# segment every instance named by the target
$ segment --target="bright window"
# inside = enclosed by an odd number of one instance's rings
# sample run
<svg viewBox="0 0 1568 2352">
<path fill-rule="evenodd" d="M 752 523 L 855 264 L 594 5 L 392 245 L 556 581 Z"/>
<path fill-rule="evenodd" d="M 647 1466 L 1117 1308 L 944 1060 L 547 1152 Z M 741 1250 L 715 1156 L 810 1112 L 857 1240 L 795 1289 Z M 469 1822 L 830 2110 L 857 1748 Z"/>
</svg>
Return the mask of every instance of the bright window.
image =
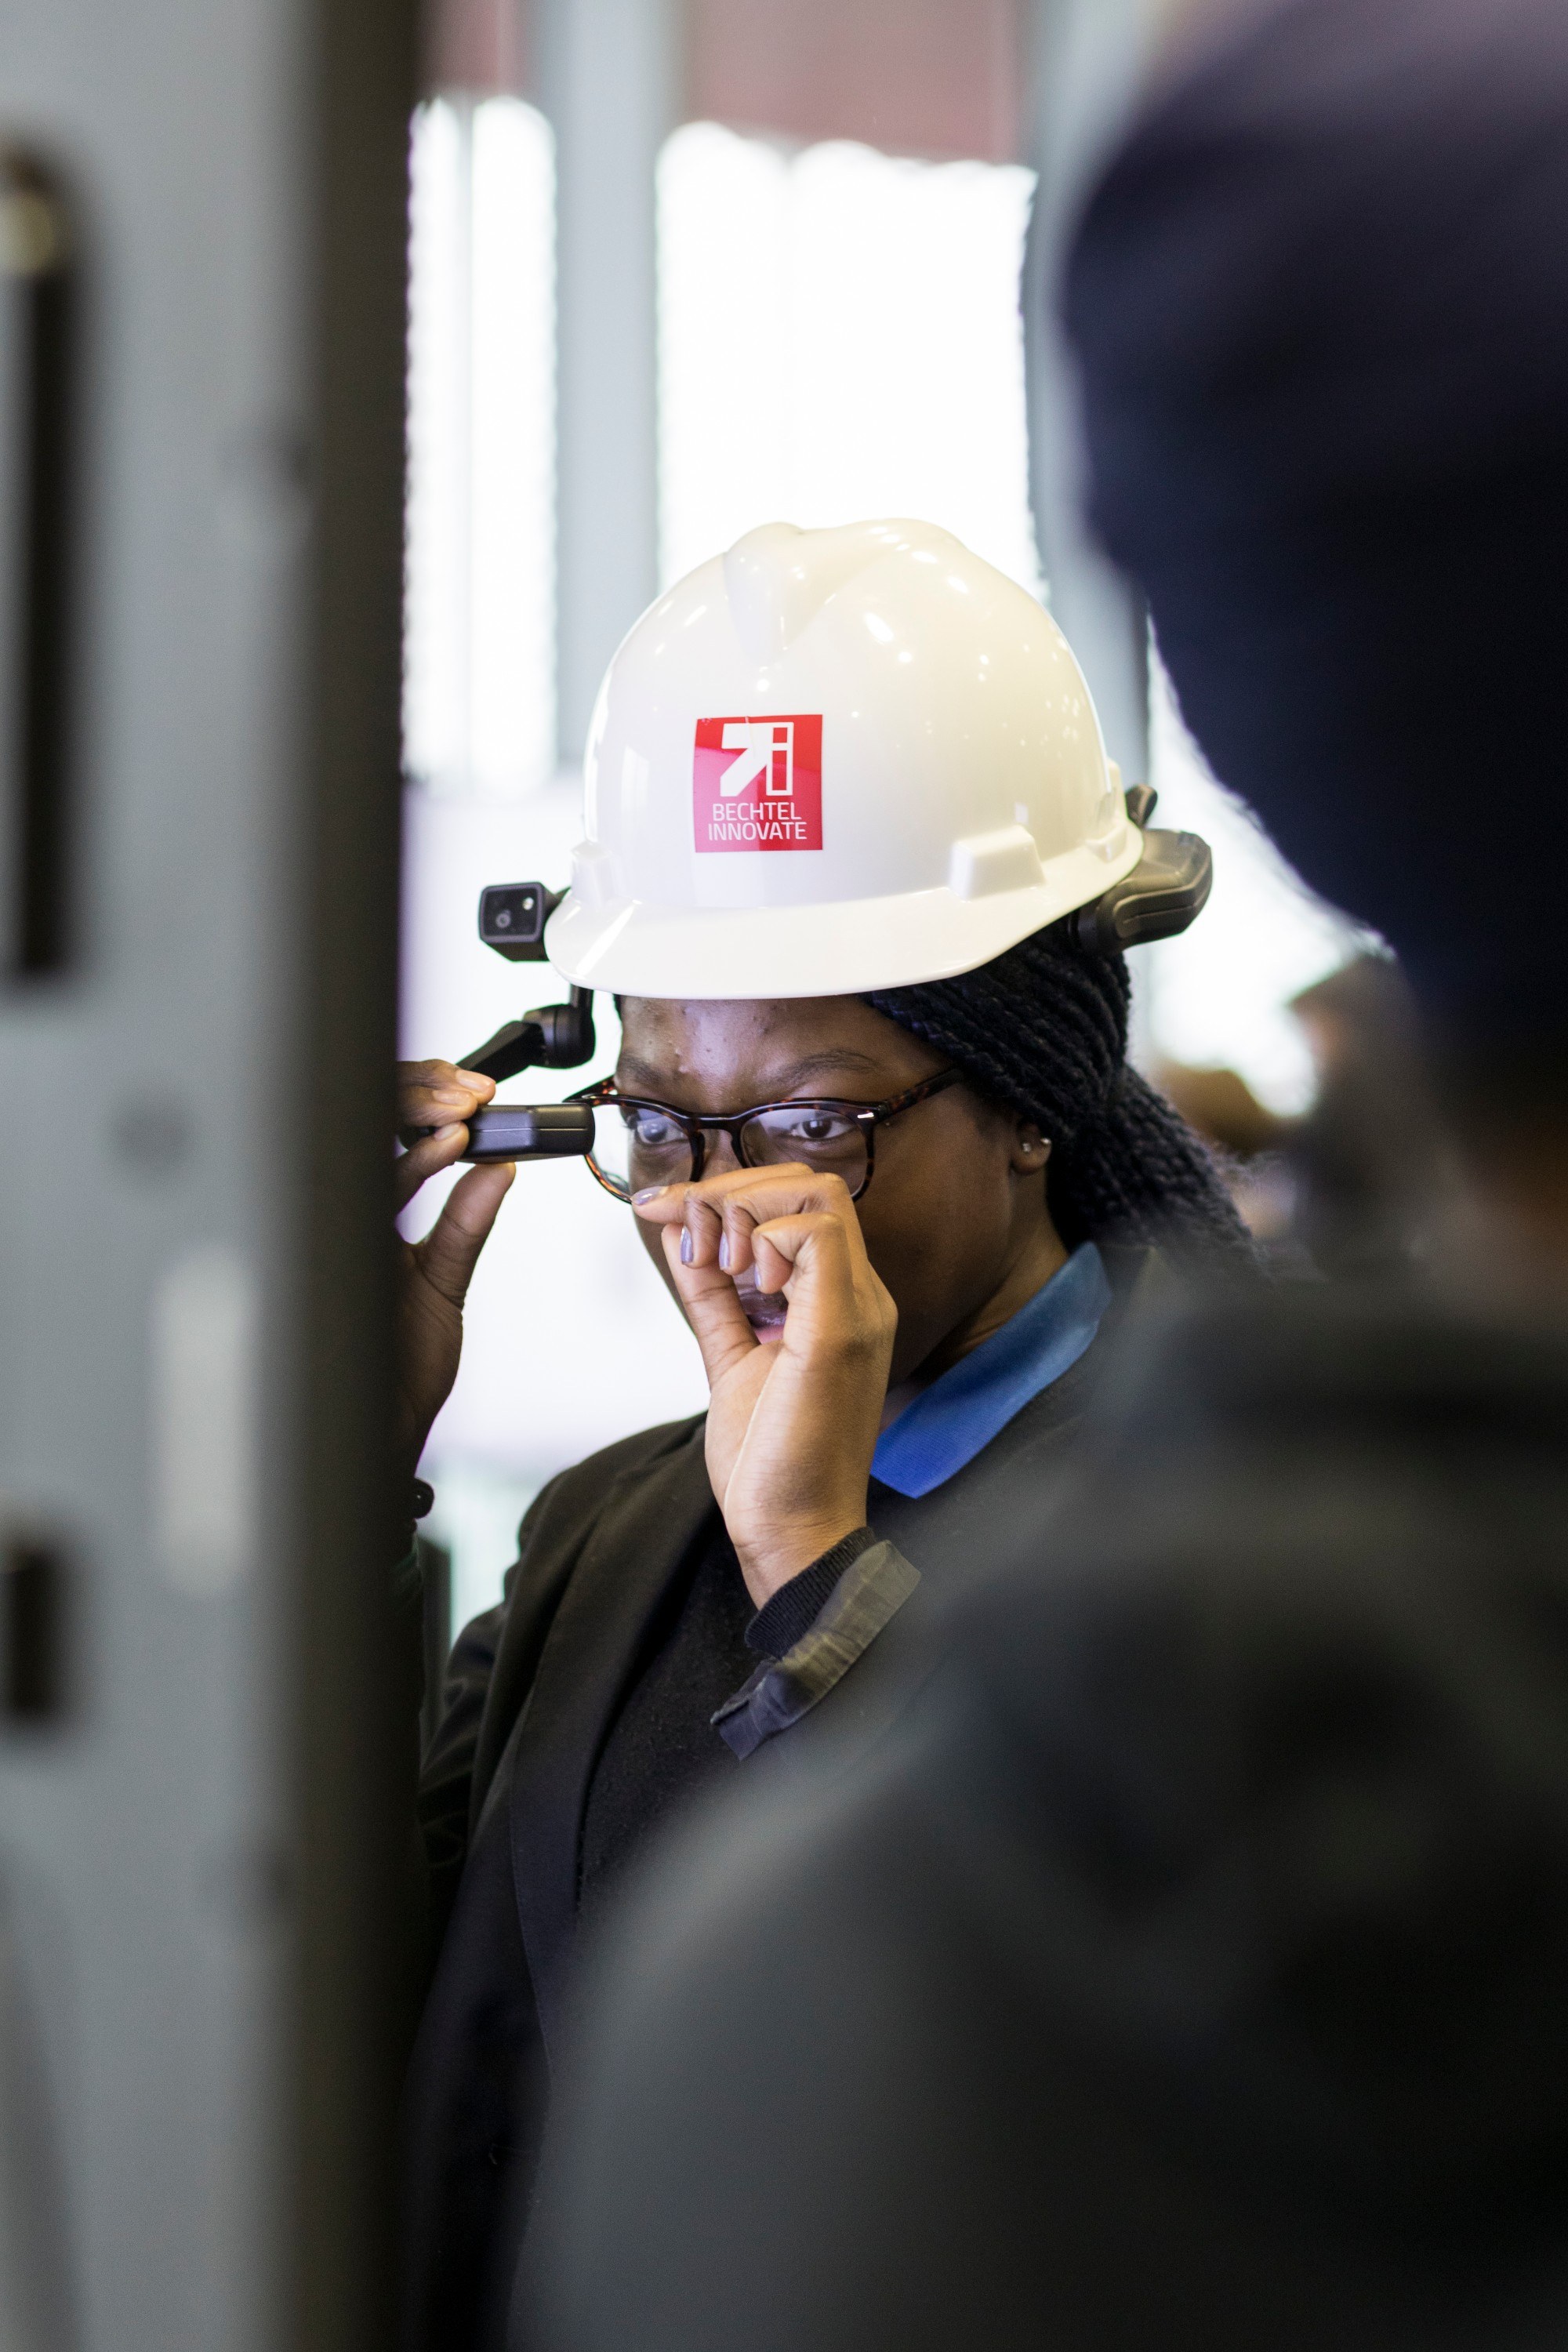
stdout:
<svg viewBox="0 0 1568 2352">
<path fill-rule="evenodd" d="M 1152 1059 L 1235 1068 L 1269 1108 L 1287 1116 L 1308 1108 L 1314 1078 L 1305 1035 L 1286 1007 L 1295 994 L 1344 962 L 1365 944 L 1365 936 L 1308 891 L 1245 807 L 1216 783 L 1184 725 L 1173 690 L 1157 657 L 1152 657 L 1151 780 L 1160 792 L 1155 822 L 1200 833 L 1215 853 L 1215 882 L 1209 904 L 1189 932 L 1144 951 L 1145 1003 L 1142 1048 Z"/>
<path fill-rule="evenodd" d="M 439 100 L 419 108 L 413 129 L 405 717 L 405 764 L 416 782 L 438 791 L 508 795 L 530 789 L 551 772 L 554 738 L 553 653 L 553 140 L 543 116 L 516 99 Z"/>
<path fill-rule="evenodd" d="M 781 519 L 808 527 L 903 514 L 938 522 L 1035 593 L 1040 586 L 1027 501 L 1027 451 L 1018 281 L 1034 175 L 1019 167 L 904 161 L 843 141 L 795 152 L 709 123 L 691 123 L 666 142 L 658 171 L 661 564 L 668 583 L 759 524 Z"/>
</svg>

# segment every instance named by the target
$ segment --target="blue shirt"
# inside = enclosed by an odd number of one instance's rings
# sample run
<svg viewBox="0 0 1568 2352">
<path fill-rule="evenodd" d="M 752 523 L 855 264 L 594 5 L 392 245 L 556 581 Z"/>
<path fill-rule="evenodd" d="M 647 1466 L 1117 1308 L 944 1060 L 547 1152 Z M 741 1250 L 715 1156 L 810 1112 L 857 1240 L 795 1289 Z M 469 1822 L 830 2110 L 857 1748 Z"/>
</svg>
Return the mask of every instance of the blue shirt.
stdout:
<svg viewBox="0 0 1568 2352">
<path fill-rule="evenodd" d="M 872 1475 L 908 1497 L 923 1496 L 967 1465 L 1035 1396 L 1062 1376 L 1090 1347 L 1112 1295 L 1099 1249 L 1089 1242 L 1079 1246 L 1049 1281 L 997 1331 L 924 1389 L 880 1435 L 873 1456 Z"/>
</svg>

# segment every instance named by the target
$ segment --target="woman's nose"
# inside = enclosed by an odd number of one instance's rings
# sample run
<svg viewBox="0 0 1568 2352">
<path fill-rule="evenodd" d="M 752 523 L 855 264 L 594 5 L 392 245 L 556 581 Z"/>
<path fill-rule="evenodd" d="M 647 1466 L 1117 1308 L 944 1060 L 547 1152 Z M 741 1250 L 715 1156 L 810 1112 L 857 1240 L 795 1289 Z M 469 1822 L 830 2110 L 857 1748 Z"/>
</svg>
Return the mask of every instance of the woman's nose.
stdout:
<svg viewBox="0 0 1568 2352">
<path fill-rule="evenodd" d="M 730 1135 L 723 1130 L 706 1130 L 703 1173 L 705 1177 L 730 1172 L 742 1165 Z"/>
</svg>

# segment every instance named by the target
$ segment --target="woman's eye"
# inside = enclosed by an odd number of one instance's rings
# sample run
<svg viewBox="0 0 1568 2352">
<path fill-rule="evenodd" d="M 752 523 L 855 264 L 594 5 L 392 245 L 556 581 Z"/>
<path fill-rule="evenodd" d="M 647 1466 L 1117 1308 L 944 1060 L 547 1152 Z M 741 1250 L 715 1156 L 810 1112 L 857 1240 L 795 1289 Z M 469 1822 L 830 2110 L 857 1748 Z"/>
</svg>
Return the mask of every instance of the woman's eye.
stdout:
<svg viewBox="0 0 1568 2352">
<path fill-rule="evenodd" d="M 683 1132 L 673 1120 L 660 1114 L 642 1111 L 624 1114 L 638 1146 L 647 1150 L 668 1150 L 684 1139 Z"/>
<path fill-rule="evenodd" d="M 781 1131 L 802 1144 L 819 1147 L 840 1139 L 847 1132 L 852 1122 L 842 1114 L 814 1107 L 789 1116 L 782 1124 Z"/>
</svg>

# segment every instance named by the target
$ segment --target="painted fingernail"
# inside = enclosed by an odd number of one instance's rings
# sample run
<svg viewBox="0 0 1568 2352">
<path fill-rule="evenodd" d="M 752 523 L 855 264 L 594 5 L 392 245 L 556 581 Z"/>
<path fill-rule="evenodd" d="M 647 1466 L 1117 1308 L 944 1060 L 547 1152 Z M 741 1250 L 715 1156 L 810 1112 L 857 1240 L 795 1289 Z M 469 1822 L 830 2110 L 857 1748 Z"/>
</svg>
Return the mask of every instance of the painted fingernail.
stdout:
<svg viewBox="0 0 1568 2352">
<path fill-rule="evenodd" d="M 731 1254 L 729 1236 L 725 1235 L 721 1240 L 718 1252 L 718 1263 L 721 1270 L 729 1271 Z"/>
<path fill-rule="evenodd" d="M 693 1245 L 692 1237 L 689 1230 L 683 1229 L 680 1236 L 679 1252 L 680 1260 L 683 1265 L 689 1265 L 693 1259 Z"/>
<path fill-rule="evenodd" d="M 634 1204 L 642 1205 L 659 1198 L 668 1188 L 663 1185 L 656 1185 L 644 1188 L 634 1192 L 632 1198 Z"/>
</svg>

